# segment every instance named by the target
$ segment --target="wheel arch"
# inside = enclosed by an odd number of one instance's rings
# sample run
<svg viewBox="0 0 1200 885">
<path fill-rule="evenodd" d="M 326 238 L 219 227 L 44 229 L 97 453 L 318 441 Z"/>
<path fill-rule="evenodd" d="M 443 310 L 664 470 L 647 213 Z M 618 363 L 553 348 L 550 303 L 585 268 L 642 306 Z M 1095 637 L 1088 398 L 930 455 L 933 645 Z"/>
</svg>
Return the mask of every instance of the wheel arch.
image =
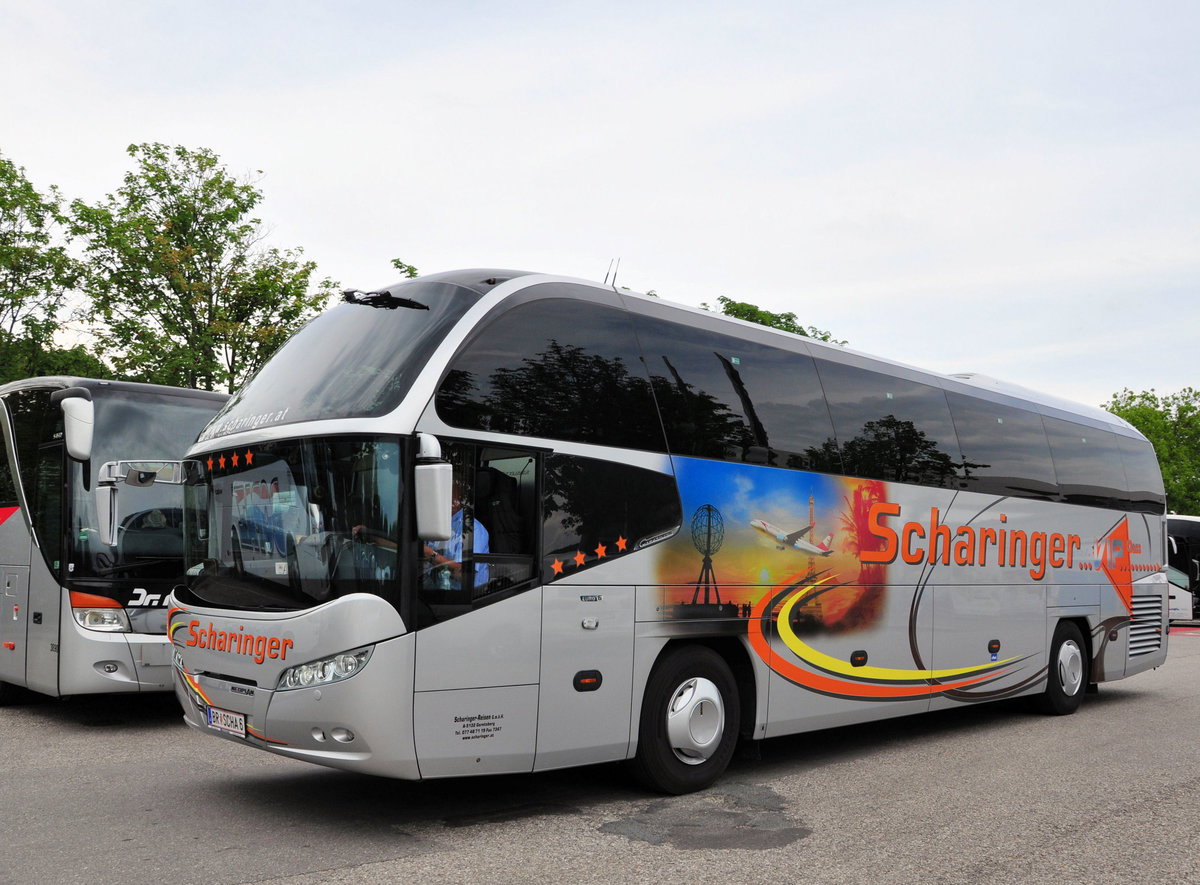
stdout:
<svg viewBox="0 0 1200 885">
<path fill-rule="evenodd" d="M 677 649 L 687 646 L 702 646 L 710 649 L 719 655 L 731 669 L 737 687 L 740 713 L 739 738 L 749 738 L 755 735 L 758 709 L 758 682 L 750 654 L 745 644 L 736 637 L 696 636 L 675 638 L 664 641 L 658 648 L 649 665 L 638 669 L 639 676 L 635 685 L 632 700 L 630 758 L 636 753 L 646 688 L 652 675 L 665 659 Z"/>
<path fill-rule="evenodd" d="M 1047 637 L 1047 652 L 1059 625 L 1063 623 L 1073 623 L 1081 634 L 1084 646 L 1083 650 L 1085 659 L 1088 664 L 1088 682 L 1093 684 L 1096 667 L 1094 626 L 1089 621 L 1087 617 L 1081 616 L 1063 616 L 1058 618 L 1051 624 Z"/>
</svg>

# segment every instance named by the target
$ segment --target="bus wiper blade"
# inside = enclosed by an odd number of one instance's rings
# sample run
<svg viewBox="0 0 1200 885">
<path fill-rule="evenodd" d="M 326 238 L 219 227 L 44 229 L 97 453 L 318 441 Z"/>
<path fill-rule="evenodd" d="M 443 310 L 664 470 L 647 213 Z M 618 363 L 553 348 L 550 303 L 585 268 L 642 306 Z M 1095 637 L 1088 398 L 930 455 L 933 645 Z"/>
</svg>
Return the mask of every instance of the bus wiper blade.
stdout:
<svg viewBox="0 0 1200 885">
<path fill-rule="evenodd" d="M 400 307 L 411 309 L 429 310 L 429 306 L 412 299 L 396 295 L 386 290 L 367 292 L 357 289 L 345 289 L 343 293 L 343 300 L 350 303 L 389 309 Z"/>
<path fill-rule="evenodd" d="M 135 560 L 109 567 L 94 569 L 98 576 L 106 577 L 124 572 L 136 571 L 152 565 L 161 565 L 167 563 L 179 563 L 179 557 L 166 557 Z"/>
</svg>

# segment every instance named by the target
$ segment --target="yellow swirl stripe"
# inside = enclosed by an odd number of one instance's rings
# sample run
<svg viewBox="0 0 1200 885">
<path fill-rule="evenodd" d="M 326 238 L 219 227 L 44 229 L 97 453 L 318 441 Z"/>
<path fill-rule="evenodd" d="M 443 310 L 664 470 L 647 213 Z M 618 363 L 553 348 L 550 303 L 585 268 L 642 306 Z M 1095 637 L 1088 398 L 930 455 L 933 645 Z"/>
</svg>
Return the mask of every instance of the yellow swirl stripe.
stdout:
<svg viewBox="0 0 1200 885">
<path fill-rule="evenodd" d="M 787 599 L 776 618 L 776 628 L 785 645 L 803 661 L 820 670 L 857 680 L 893 683 L 909 683 L 939 681 L 980 674 L 1002 668 L 1017 658 L 1010 658 L 983 666 L 941 669 L 909 669 L 862 666 L 855 667 L 850 663 L 820 652 L 801 640 L 792 629 L 790 616 L 792 609 L 815 591 L 819 585 L 833 579 L 828 577 L 804 588 Z"/>
</svg>

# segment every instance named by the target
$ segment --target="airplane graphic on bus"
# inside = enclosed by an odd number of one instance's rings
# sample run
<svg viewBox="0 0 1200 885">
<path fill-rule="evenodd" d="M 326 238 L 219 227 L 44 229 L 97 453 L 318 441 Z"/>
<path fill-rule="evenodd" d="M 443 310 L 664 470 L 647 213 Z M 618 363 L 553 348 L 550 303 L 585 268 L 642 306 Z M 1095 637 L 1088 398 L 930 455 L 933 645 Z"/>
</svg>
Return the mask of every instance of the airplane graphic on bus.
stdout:
<svg viewBox="0 0 1200 885">
<path fill-rule="evenodd" d="M 751 527 L 772 539 L 780 550 L 791 548 L 810 555 L 827 556 L 831 555 L 834 551 L 831 546 L 833 535 L 827 535 L 821 543 L 817 544 L 804 538 L 814 527 L 810 525 L 796 531 L 789 533 L 770 523 L 760 519 L 750 520 Z"/>
</svg>

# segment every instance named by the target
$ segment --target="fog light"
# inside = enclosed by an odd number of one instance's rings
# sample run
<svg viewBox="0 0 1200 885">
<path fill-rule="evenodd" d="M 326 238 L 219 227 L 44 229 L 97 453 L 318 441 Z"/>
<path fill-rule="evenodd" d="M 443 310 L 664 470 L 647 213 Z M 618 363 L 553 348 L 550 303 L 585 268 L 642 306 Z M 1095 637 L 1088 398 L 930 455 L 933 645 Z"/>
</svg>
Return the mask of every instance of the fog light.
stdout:
<svg viewBox="0 0 1200 885">
<path fill-rule="evenodd" d="M 353 732 L 347 729 L 338 727 L 332 730 L 331 735 L 336 741 L 343 743 L 347 743 L 351 742 L 356 738 Z"/>
</svg>

